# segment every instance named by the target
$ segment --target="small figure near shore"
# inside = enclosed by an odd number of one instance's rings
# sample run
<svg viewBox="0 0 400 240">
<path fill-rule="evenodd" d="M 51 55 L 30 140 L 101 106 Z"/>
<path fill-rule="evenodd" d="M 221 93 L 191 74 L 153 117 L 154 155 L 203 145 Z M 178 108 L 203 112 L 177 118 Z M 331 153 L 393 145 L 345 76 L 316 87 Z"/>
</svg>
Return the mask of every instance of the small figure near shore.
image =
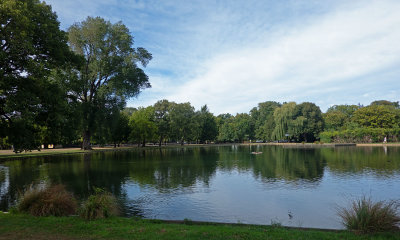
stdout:
<svg viewBox="0 0 400 240">
<path fill-rule="evenodd" d="M 387 137 L 385 135 L 383 142 L 383 143 L 387 143 Z"/>
</svg>

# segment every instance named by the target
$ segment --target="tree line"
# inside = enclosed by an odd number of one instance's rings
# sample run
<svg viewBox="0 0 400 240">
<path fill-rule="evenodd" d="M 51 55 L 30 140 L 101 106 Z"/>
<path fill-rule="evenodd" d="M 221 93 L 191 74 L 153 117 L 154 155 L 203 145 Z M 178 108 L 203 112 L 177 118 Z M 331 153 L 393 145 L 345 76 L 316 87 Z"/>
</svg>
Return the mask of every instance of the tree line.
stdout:
<svg viewBox="0 0 400 240">
<path fill-rule="evenodd" d="M 90 17 L 69 27 L 67 32 L 60 30 L 57 16 L 46 3 L 36 0 L 3 0 L 0 4 L 0 36 L 2 40 L 0 44 L 0 148 L 5 149 L 13 148 L 15 152 L 40 148 L 49 144 L 68 146 L 80 146 L 84 149 L 91 149 L 92 144 L 108 144 L 135 143 L 143 146 L 148 142 L 159 143 L 173 142 L 183 144 L 187 142 L 197 143 L 259 141 L 322 142 L 367 142 L 398 141 L 400 136 L 400 114 L 399 103 L 382 100 L 373 102 L 369 106 L 351 105 L 337 105 L 330 107 L 324 114 L 315 103 L 306 102 L 298 104 L 294 102 L 281 103 L 270 101 L 260 103 L 247 113 L 213 115 L 205 104 L 199 111 L 189 103 L 177 103 L 162 99 L 150 107 L 126 108 L 126 99 L 136 96 L 145 88 L 151 87 L 148 77 L 143 69 L 152 58 L 152 54 L 142 47 L 134 47 L 133 37 L 128 28 L 121 22 L 112 23 L 99 17 Z"/>
<path fill-rule="evenodd" d="M 319 107 L 313 103 L 305 102 L 298 104 L 294 102 L 281 103 L 270 101 L 260 103 L 247 113 L 239 113 L 234 116 L 228 113 L 215 116 L 209 112 L 207 104 L 197 111 L 188 103 L 178 103 L 161 100 L 151 106 L 136 109 L 130 108 L 121 112 L 125 115 L 125 129 L 131 129 L 130 134 L 126 136 L 125 141 L 137 143 L 144 146 L 146 142 L 156 142 L 160 145 L 164 142 L 178 142 L 182 145 L 186 142 L 197 143 L 207 143 L 211 142 L 228 143 L 248 141 L 257 142 L 269 142 L 273 141 L 290 142 L 358 142 L 367 143 L 388 141 L 393 142 L 399 141 L 400 133 L 400 110 L 399 103 L 384 100 L 374 101 L 369 106 L 355 105 L 335 105 L 329 108 L 326 113 L 322 113 Z"/>
</svg>

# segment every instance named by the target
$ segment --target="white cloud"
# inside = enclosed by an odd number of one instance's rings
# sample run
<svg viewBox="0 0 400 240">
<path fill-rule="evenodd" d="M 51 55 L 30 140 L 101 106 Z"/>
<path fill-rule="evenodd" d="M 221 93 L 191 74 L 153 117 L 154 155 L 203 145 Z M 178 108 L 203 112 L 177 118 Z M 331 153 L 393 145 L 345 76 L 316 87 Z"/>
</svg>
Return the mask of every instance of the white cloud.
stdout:
<svg viewBox="0 0 400 240">
<path fill-rule="evenodd" d="M 364 79 L 360 77 L 390 68 L 400 63 L 400 31 L 398 27 L 400 23 L 400 2 L 374 1 L 353 9 L 343 9 L 314 20 L 313 24 L 301 27 L 289 28 L 281 35 L 264 45 L 261 41 L 254 44 L 246 43 L 242 49 L 230 49 L 223 53 L 219 53 L 202 64 L 204 72 L 189 80 L 176 91 L 169 94 L 167 98 L 178 102 L 189 101 L 197 107 L 206 104 L 216 113 L 229 112 L 247 112 L 259 102 L 267 100 L 288 101 L 312 101 L 316 102 L 321 98 L 340 97 L 351 101 L 358 100 L 349 96 L 341 95 L 341 91 L 347 91 L 351 88 L 365 89 Z M 390 84 L 398 84 L 394 87 L 400 87 L 399 82 L 388 79 L 379 79 Z M 379 88 L 380 83 L 374 80 L 374 88 Z M 362 94 L 358 94 L 359 100 L 364 100 Z M 337 104 L 342 100 L 338 99 Z"/>
<path fill-rule="evenodd" d="M 231 112 L 247 112 L 259 102 L 270 100 L 279 101 L 314 102 L 324 110 L 333 104 L 366 104 L 377 99 L 383 99 L 399 101 L 400 54 L 400 2 L 387 0 L 365 1 L 300 1 L 296 0 L 280 1 L 205 1 L 154 1 L 150 0 L 120 1 L 76 1 L 49 0 L 60 17 L 63 26 L 68 26 L 74 22 L 83 20 L 87 15 L 101 16 L 114 22 L 121 19 L 134 34 L 137 45 L 145 47 L 154 55 L 146 71 L 154 88 L 143 91 L 139 97 L 128 104 L 132 106 L 146 106 L 165 98 L 172 101 L 183 102 L 189 101 L 197 108 L 206 103 L 213 113 Z"/>
</svg>

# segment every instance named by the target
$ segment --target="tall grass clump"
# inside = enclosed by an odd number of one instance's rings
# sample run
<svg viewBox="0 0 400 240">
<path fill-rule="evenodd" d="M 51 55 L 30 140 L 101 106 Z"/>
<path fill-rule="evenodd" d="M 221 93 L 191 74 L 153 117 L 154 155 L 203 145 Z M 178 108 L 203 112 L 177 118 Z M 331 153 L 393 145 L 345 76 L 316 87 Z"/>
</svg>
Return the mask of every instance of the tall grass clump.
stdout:
<svg viewBox="0 0 400 240">
<path fill-rule="evenodd" d="M 87 220 L 92 220 L 100 218 L 106 218 L 118 215 L 119 211 L 117 201 L 115 197 L 110 193 L 104 190 L 99 188 L 95 188 L 95 194 L 91 195 L 82 205 L 80 212 L 81 217 Z"/>
<path fill-rule="evenodd" d="M 349 208 L 338 208 L 338 214 L 342 219 L 343 224 L 347 229 L 362 233 L 369 233 L 389 231 L 399 229 L 400 219 L 399 208 L 400 210 L 400 205 L 398 201 L 389 201 L 387 202 L 383 201 L 373 202 L 371 199 L 364 196 L 361 198 L 352 202 Z"/>
<path fill-rule="evenodd" d="M 30 187 L 22 196 L 16 207 L 18 212 L 28 213 L 34 216 L 66 216 L 71 215 L 76 213 L 77 208 L 77 204 L 76 200 L 71 193 L 67 191 L 63 185 L 56 185 L 48 187 L 42 188 L 34 187 Z"/>
</svg>

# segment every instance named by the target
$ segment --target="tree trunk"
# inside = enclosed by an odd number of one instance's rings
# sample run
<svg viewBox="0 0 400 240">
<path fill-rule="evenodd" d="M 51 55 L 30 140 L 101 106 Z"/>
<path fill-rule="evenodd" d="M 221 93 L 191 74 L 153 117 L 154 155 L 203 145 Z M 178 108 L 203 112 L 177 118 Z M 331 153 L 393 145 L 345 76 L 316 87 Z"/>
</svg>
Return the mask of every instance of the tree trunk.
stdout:
<svg viewBox="0 0 400 240">
<path fill-rule="evenodd" d="M 89 130 L 86 130 L 83 135 L 83 139 L 82 148 L 84 150 L 92 150 L 90 142 L 91 136 L 91 134 Z"/>
<path fill-rule="evenodd" d="M 162 143 L 162 137 L 160 137 L 159 142 L 159 147 L 161 147 Z"/>
</svg>

